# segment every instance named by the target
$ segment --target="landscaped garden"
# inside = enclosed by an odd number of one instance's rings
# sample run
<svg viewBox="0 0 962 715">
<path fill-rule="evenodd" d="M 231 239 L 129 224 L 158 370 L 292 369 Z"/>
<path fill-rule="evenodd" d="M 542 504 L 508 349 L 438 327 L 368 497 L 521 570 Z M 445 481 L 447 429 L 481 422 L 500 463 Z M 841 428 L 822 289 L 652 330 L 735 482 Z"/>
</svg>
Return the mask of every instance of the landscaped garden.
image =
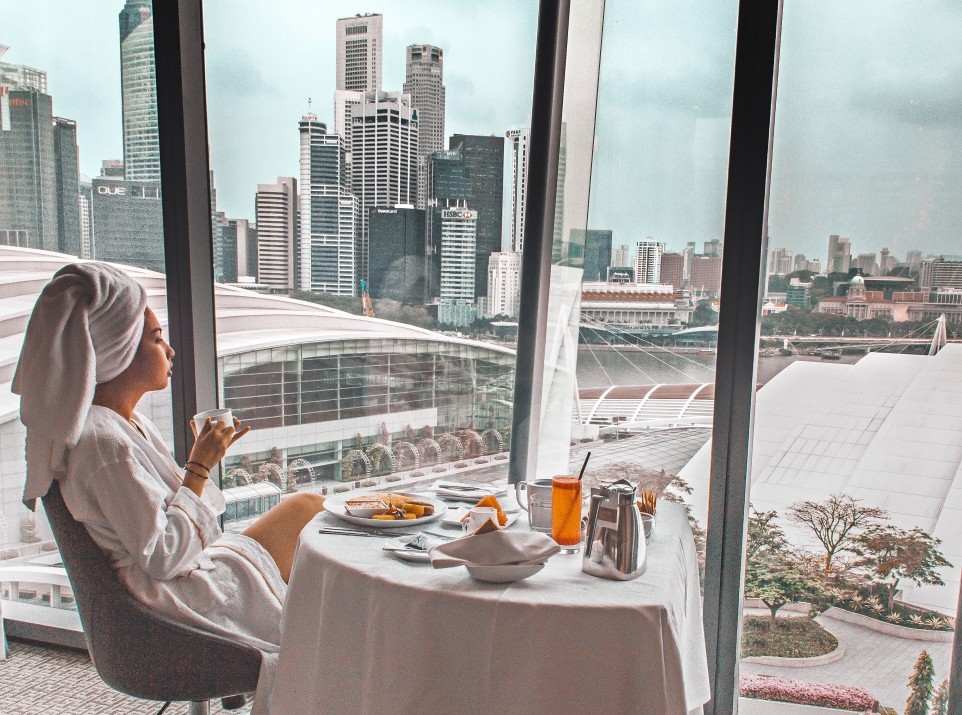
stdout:
<svg viewBox="0 0 962 715">
<path fill-rule="evenodd" d="M 838 647 L 837 639 L 816 622 L 807 617 L 779 618 L 773 627 L 768 617 L 758 616 L 746 616 L 743 622 L 741 657 L 766 656 L 793 658 L 815 657 L 830 653 Z"/>
</svg>

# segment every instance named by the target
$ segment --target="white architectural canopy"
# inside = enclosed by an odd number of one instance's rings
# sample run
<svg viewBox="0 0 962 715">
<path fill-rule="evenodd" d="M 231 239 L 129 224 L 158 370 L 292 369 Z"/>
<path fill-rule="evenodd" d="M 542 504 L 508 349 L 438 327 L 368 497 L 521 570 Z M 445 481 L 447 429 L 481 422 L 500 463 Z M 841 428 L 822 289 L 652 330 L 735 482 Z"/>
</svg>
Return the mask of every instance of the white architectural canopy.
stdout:
<svg viewBox="0 0 962 715">
<path fill-rule="evenodd" d="M 919 527 L 940 540 L 942 553 L 954 566 L 940 571 L 946 587 L 919 587 L 903 582 L 905 600 L 953 614 L 956 609 L 962 566 L 962 344 L 949 344 L 934 356 L 872 353 L 852 365 L 796 361 L 760 389 L 756 401 L 750 501 L 757 510 L 776 510 L 791 542 L 816 546 L 785 518 L 789 505 L 802 500 L 821 501 L 836 493 L 846 494 L 866 505 L 883 508 L 890 514 L 892 524 L 905 529 Z M 704 523 L 707 507 L 711 445 L 709 441 L 679 473 L 695 490 L 693 497 L 695 516 Z"/>
</svg>

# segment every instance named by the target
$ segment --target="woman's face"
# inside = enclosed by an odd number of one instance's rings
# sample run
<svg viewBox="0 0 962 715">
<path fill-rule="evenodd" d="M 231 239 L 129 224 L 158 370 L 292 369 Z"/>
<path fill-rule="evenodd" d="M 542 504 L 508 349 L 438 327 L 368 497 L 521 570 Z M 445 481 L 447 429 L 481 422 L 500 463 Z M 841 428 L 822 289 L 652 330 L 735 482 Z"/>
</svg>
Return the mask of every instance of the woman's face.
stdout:
<svg viewBox="0 0 962 715">
<path fill-rule="evenodd" d="M 169 378 L 172 373 L 174 351 L 164 338 L 162 329 L 159 322 L 153 312 L 148 308 L 145 312 L 144 330 L 138 350 L 129 369 L 136 377 L 146 391 L 160 390 L 167 387 Z"/>
</svg>

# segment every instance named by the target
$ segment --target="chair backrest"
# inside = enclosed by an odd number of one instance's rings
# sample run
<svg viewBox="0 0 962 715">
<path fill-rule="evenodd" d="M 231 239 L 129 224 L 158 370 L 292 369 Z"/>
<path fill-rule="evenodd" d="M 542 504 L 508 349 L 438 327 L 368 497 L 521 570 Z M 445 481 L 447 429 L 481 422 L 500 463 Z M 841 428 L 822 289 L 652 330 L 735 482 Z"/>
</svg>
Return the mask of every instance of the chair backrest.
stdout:
<svg viewBox="0 0 962 715">
<path fill-rule="evenodd" d="M 84 526 L 74 519 L 64 503 L 58 484 L 54 483 L 42 501 L 72 587 L 91 657 L 101 678 L 112 688 L 141 699 L 184 701 L 206 700 L 255 690 L 262 654 L 257 649 L 173 620 L 147 608 L 130 594 Z"/>
</svg>

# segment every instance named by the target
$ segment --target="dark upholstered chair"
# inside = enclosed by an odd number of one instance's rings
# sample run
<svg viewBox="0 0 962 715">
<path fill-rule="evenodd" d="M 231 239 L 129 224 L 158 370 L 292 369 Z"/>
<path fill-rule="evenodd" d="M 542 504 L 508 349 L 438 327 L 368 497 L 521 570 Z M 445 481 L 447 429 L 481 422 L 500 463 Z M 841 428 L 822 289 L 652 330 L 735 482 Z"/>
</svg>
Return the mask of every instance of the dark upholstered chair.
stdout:
<svg viewBox="0 0 962 715">
<path fill-rule="evenodd" d="M 255 690 L 262 654 L 256 649 L 175 621 L 144 606 L 129 593 L 83 525 L 73 519 L 64 502 L 58 485 L 55 481 L 42 501 L 71 584 L 90 654 L 99 675 L 113 689 L 137 698 L 160 701 L 191 701 L 191 713 L 207 713 L 207 700 L 224 697 L 224 708 L 243 706 L 243 697 L 228 697 Z"/>
</svg>

